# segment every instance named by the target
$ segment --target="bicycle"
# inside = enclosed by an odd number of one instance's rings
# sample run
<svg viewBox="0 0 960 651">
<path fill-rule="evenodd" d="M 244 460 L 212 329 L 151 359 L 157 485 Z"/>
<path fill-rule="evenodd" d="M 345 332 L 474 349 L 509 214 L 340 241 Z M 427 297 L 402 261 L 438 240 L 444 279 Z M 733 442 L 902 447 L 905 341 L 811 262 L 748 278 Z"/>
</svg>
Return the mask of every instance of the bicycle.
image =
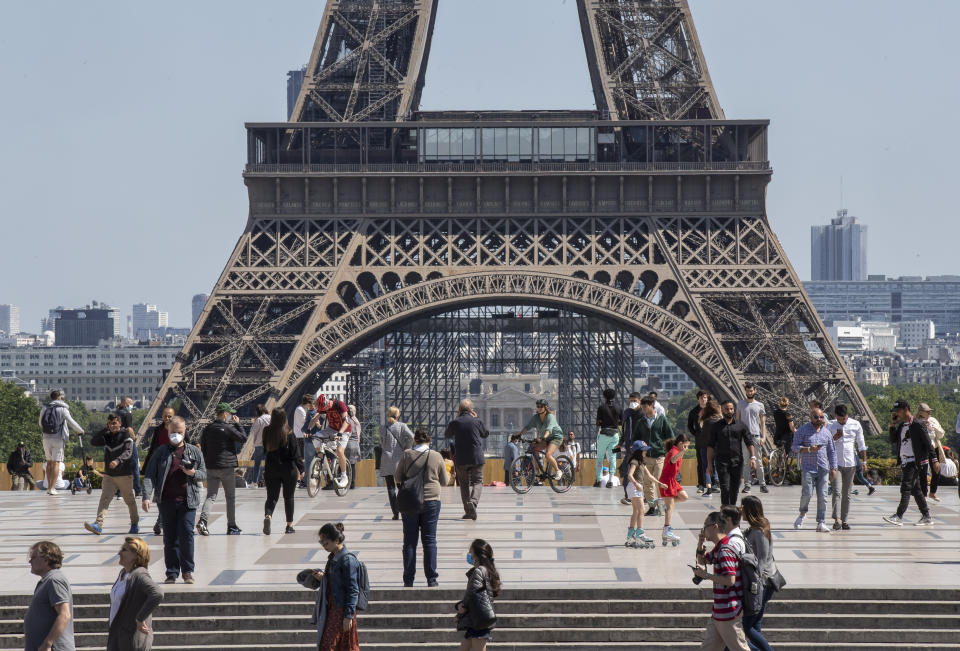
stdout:
<svg viewBox="0 0 960 651">
<path fill-rule="evenodd" d="M 307 492 L 310 497 L 315 497 L 320 490 L 329 483 L 333 484 L 333 489 L 338 496 L 344 496 L 349 489 L 352 469 L 348 464 L 346 471 L 349 480 L 341 487 L 337 480 L 340 475 L 339 459 L 336 453 L 335 443 L 331 446 L 327 440 L 317 437 L 311 437 L 311 441 L 315 447 L 316 455 L 309 465 L 306 476 L 306 482 Z"/>
<path fill-rule="evenodd" d="M 545 470 L 545 445 L 542 439 L 525 439 L 529 444 L 525 453 L 517 458 L 511 466 L 510 483 L 511 488 L 518 494 L 528 493 L 536 485 L 541 485 L 545 480 L 556 493 L 564 493 L 570 490 L 574 483 L 574 471 L 572 462 L 567 455 L 558 453 L 554 455 L 562 478 L 556 481 L 551 474 Z"/>
<path fill-rule="evenodd" d="M 792 455 L 784 446 L 777 445 L 771 453 L 768 461 L 769 479 L 769 483 L 778 487 L 782 486 L 787 476 Z"/>
</svg>

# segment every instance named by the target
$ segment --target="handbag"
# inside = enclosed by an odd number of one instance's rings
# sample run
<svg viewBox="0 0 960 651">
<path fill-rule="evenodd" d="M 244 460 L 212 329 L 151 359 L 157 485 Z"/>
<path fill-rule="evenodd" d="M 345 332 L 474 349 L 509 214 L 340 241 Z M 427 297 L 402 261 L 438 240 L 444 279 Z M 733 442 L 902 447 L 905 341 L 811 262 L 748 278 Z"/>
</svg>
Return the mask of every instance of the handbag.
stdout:
<svg viewBox="0 0 960 651">
<path fill-rule="evenodd" d="M 424 505 L 424 481 L 429 459 L 429 449 L 418 456 L 417 460 L 426 455 L 427 459 L 424 462 L 422 471 L 415 475 L 407 477 L 397 492 L 397 503 L 399 512 L 405 514 L 412 514 L 421 512 Z"/>
<path fill-rule="evenodd" d="M 767 580 L 768 582 L 775 591 L 780 591 L 787 583 L 781 572 L 777 569 L 776 573 L 768 577 Z"/>
</svg>

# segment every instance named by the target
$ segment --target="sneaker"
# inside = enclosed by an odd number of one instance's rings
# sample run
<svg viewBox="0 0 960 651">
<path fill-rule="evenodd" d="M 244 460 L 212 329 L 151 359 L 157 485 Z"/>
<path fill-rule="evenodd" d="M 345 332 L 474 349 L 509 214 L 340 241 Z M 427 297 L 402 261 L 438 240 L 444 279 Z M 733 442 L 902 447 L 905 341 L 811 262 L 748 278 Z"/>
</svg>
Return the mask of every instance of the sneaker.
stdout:
<svg viewBox="0 0 960 651">
<path fill-rule="evenodd" d="M 438 587 L 439 585 L 437 581 L 430 581 L 429 583 L 428 581 L 427 587 L 430 588 Z"/>
<path fill-rule="evenodd" d="M 228 526 L 227 533 L 227 535 L 240 535 L 242 531 L 241 529 L 234 525 L 235 526 Z"/>
<path fill-rule="evenodd" d="M 137 523 L 131 523 L 130 529 L 129 529 L 128 533 L 134 535 L 139 534 L 139 527 Z"/>
<path fill-rule="evenodd" d="M 183 582 L 186 584 L 194 584 L 195 580 L 193 574 L 188 572 L 184 572 L 186 573 L 183 573 Z"/>
<path fill-rule="evenodd" d="M 599 479 L 597 479 L 592 487 L 597 488 L 601 486 L 601 483 Z"/>
<path fill-rule="evenodd" d="M 97 535 L 102 535 L 102 528 L 100 524 L 94 523 L 84 522 L 84 528 L 88 531 Z"/>
<path fill-rule="evenodd" d="M 835 520 L 832 527 L 833 530 L 841 530 L 842 525 L 841 524 L 838 520 Z"/>
<path fill-rule="evenodd" d="M 930 493 L 928 497 L 932 500 L 936 502 L 940 502 L 941 501 L 939 497 L 934 494 Z"/>
<path fill-rule="evenodd" d="M 930 515 L 923 516 L 923 517 L 915 523 L 915 526 L 928 526 L 933 524 L 934 522 Z"/>
<path fill-rule="evenodd" d="M 285 533 L 287 534 L 291 534 L 296 533 L 294 527 L 290 525 L 286 525 L 285 529 Z"/>
<path fill-rule="evenodd" d="M 745 485 L 742 490 L 741 492 L 745 494 L 750 492 L 750 485 Z"/>
<path fill-rule="evenodd" d="M 620 499 L 620 503 L 626 505 L 631 505 L 631 501 L 625 497 Z"/>
<path fill-rule="evenodd" d="M 345 473 L 340 475 L 339 479 L 337 481 L 337 485 L 341 488 L 347 487 L 349 484 L 349 478 Z"/>
<path fill-rule="evenodd" d="M 160 521 L 158 520 L 153 527 L 153 531 L 154 535 L 159 536 L 162 534 L 162 529 Z"/>
<path fill-rule="evenodd" d="M 702 496 L 707 497 L 711 496 L 715 491 L 713 490 L 711 486 L 707 486 L 704 490 L 702 494 Z"/>
<path fill-rule="evenodd" d="M 650 506 L 645 515 L 646 516 L 648 517 L 656 515 L 656 510 L 654 506 Z"/>
<path fill-rule="evenodd" d="M 612 480 L 609 480 L 606 485 L 606 488 L 611 489 L 614 487 Z"/>
<path fill-rule="evenodd" d="M 561 471 L 557 471 L 556 473 L 552 475 L 552 479 L 555 481 L 560 481 L 563 479 L 563 475 Z M 609 484 L 608 487 L 610 487 Z"/>
<path fill-rule="evenodd" d="M 271 518 L 265 517 L 263 521 L 263 533 L 266 535 L 270 535 L 271 531 Z"/>
<path fill-rule="evenodd" d="M 767 486 L 765 485 L 761 485 L 760 488 L 760 492 L 765 494 L 769 493 L 769 490 Z"/>
<path fill-rule="evenodd" d="M 818 522 L 817 528 L 816 531 L 820 533 L 829 533 L 830 529 L 828 528 L 824 522 Z"/>
<path fill-rule="evenodd" d="M 841 529 L 844 530 L 850 530 L 850 525 L 845 522 L 844 521 L 841 525 Z"/>
<path fill-rule="evenodd" d="M 176 577 L 174 576 L 167 576 L 165 580 L 164 581 L 165 584 L 175 584 L 176 582 Z"/>
<path fill-rule="evenodd" d="M 883 520 L 891 524 L 898 526 L 902 526 L 903 522 L 901 517 L 895 514 L 891 516 L 883 516 Z"/>
<path fill-rule="evenodd" d="M 870 485 L 869 487 L 868 485 L 868 496 L 873 495 L 876 490 L 874 486 Z"/>
<path fill-rule="evenodd" d="M 47 492 L 48 495 L 52 495 L 54 496 L 58 494 L 58 491 L 54 488 L 49 488 Z"/>
<path fill-rule="evenodd" d="M 705 487 L 697 485 L 696 490 L 697 494 L 701 494 L 704 492 L 704 488 Z"/>
<path fill-rule="evenodd" d="M 209 536 L 209 531 L 205 520 L 201 519 L 201 520 L 197 522 L 196 528 L 199 534 L 205 536 Z"/>
<path fill-rule="evenodd" d="M 794 529 L 798 529 L 797 530 L 801 529 L 804 523 L 805 518 L 805 514 L 801 514 L 795 521 L 794 524 Z"/>
</svg>

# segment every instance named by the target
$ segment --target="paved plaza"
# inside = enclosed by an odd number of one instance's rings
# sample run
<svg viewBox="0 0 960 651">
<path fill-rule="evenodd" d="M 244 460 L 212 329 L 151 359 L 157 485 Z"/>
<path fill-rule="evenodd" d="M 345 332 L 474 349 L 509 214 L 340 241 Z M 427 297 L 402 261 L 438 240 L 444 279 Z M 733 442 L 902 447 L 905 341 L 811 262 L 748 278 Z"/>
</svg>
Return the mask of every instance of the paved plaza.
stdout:
<svg viewBox="0 0 960 651">
<path fill-rule="evenodd" d="M 516 587 L 690 587 L 690 570 L 699 527 L 705 514 L 719 505 L 719 497 L 695 497 L 678 507 L 673 526 L 681 539 L 680 546 L 641 550 L 623 548 L 630 507 L 617 503 L 623 491 L 577 487 L 562 496 L 540 487 L 521 497 L 508 488 L 485 487 L 477 521 L 461 520 L 458 488 L 445 488 L 438 532 L 440 587 L 457 588 L 463 585 L 468 542 L 478 536 L 491 542 L 504 583 Z M 943 503 L 931 505 L 934 527 L 893 527 L 882 522 L 880 516 L 894 512 L 900 489 L 890 485 L 867 497 L 865 491 L 853 498 L 850 531 L 817 534 L 810 516 L 803 531 L 793 530 L 800 487 L 775 488 L 761 498 L 774 527 L 774 549 L 780 568 L 792 587 L 841 586 L 908 586 L 955 587 L 960 585 L 960 563 L 956 543 L 960 527 L 957 492 L 949 488 L 942 491 Z M 293 587 L 295 573 L 305 567 L 321 567 L 326 559 L 316 542 L 316 531 L 325 521 L 344 521 L 348 547 L 367 563 L 373 588 L 388 588 L 401 586 L 401 523 L 392 521 L 384 489 L 359 488 L 340 498 L 327 490 L 310 499 L 303 490 L 297 491 L 296 534 L 261 534 L 263 489 L 238 490 L 238 522 L 244 534 L 227 537 L 223 501 L 216 506 L 210 522 L 211 537 L 196 537 L 197 585 L 164 586 L 173 590 L 220 589 L 256 590 Z M 49 538 L 64 548 L 64 569 L 77 592 L 107 591 L 117 575 L 117 550 L 128 528 L 126 506 L 119 500 L 112 504 L 101 537 L 85 532 L 82 522 L 94 519 L 99 492 L 90 495 L 62 493 L 54 498 L 39 492 L 0 492 L 0 593 L 29 593 L 35 584 L 25 556 L 31 542 Z M 152 534 L 155 511 L 142 518 L 141 529 L 152 550 L 151 572 L 156 580 L 163 580 L 162 541 Z M 663 518 L 647 518 L 647 532 L 658 540 Z M 274 529 L 282 529 L 282 503 L 275 514 Z M 912 503 L 905 517 L 911 523 L 920 517 Z M 418 571 L 417 586 L 424 584 L 422 571 Z"/>
</svg>

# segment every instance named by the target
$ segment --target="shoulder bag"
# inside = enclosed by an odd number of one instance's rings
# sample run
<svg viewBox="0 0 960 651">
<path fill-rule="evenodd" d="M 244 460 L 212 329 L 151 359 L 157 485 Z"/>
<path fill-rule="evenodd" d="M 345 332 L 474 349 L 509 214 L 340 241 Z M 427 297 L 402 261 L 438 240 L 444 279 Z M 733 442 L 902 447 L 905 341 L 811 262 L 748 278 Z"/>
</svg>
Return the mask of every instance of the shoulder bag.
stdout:
<svg viewBox="0 0 960 651">
<path fill-rule="evenodd" d="M 430 450 L 425 450 L 415 461 L 426 456 L 421 473 L 407 477 L 397 491 L 397 502 L 399 512 L 405 514 L 412 514 L 421 512 L 424 505 L 424 480 L 428 466 Z"/>
</svg>

